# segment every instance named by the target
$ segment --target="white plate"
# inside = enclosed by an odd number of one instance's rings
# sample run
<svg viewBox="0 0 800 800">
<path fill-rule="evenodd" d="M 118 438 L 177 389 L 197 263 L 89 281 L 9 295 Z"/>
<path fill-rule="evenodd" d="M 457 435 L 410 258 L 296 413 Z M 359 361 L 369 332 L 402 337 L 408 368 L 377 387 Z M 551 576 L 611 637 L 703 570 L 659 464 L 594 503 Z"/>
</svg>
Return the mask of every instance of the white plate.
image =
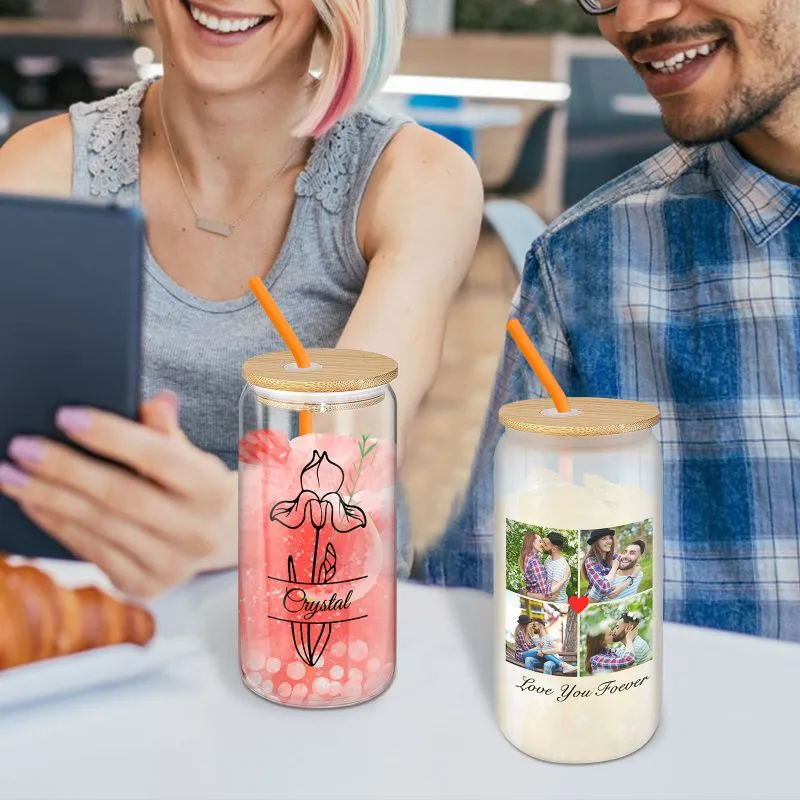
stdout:
<svg viewBox="0 0 800 800">
<path fill-rule="evenodd" d="M 152 674 L 169 665 L 194 656 L 202 649 L 201 643 L 195 638 L 159 635 L 156 618 L 156 635 L 145 648 L 129 644 L 117 645 L 33 663 L 0 672 L 0 710 L 50 700 L 68 695 L 126 682 Z M 83 563 L 43 560 L 31 561 L 11 557 L 10 563 L 30 563 L 46 572 L 63 587 L 72 588 L 93 585 L 113 594 L 113 589 L 105 575 L 95 566 Z"/>
<path fill-rule="evenodd" d="M 199 652 L 200 644 L 195 639 L 176 637 L 157 637 L 145 648 L 127 644 L 108 647 L 33 663 L 0 672 L 0 710 L 37 703 L 99 688 L 127 682 L 150 675 L 180 660 L 192 658 Z"/>
</svg>

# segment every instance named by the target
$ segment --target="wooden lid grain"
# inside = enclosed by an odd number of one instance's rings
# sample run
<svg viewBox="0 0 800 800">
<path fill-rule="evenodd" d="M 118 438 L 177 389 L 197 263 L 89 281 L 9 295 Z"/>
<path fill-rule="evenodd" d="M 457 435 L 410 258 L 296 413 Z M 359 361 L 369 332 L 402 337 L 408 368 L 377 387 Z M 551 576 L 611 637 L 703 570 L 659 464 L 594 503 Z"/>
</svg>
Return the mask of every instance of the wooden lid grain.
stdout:
<svg viewBox="0 0 800 800">
<path fill-rule="evenodd" d="M 315 393 L 356 391 L 380 387 L 389 384 L 398 375 L 398 366 L 395 361 L 383 355 L 362 351 L 318 348 L 307 350 L 310 361 L 319 368 L 308 370 L 300 370 L 294 367 L 294 358 L 288 350 L 261 355 L 248 360 L 243 366 L 243 377 L 251 385 L 259 388 L 283 391 Z"/>
<path fill-rule="evenodd" d="M 604 436 L 625 434 L 646 430 L 658 424 L 661 416 L 658 408 L 650 404 L 623 400 L 599 398 L 569 398 L 571 409 L 576 413 L 557 415 L 550 399 L 520 401 L 503 406 L 499 413 L 500 422 L 508 429 L 541 435 L 562 436 Z"/>
</svg>

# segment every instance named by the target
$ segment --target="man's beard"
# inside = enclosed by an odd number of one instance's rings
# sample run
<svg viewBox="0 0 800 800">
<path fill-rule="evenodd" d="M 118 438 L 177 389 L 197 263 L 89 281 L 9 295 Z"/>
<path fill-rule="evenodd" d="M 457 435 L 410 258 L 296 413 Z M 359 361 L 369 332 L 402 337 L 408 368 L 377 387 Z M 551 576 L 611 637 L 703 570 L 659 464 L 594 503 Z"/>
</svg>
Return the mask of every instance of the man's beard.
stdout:
<svg viewBox="0 0 800 800">
<path fill-rule="evenodd" d="M 756 126 L 776 113 L 790 96 L 800 91 L 800 60 L 793 42 L 791 30 L 799 28 L 797 12 L 793 7 L 796 0 L 772 0 L 764 10 L 756 33 L 758 49 L 768 67 L 762 85 L 748 85 L 733 89 L 730 96 L 723 99 L 719 113 L 683 118 L 679 116 L 672 120 L 664 116 L 664 126 L 671 138 L 683 144 L 692 145 L 731 140 Z M 732 34 L 723 45 L 735 55 L 739 49 Z"/>
<path fill-rule="evenodd" d="M 626 635 L 626 631 L 624 630 L 623 629 L 621 633 L 613 633 L 612 631 L 613 640 L 616 642 L 620 642 L 624 640 Z"/>
<path fill-rule="evenodd" d="M 664 126 L 667 133 L 673 140 L 685 145 L 696 145 L 731 140 L 754 127 L 777 112 L 787 99 L 794 93 L 800 90 L 800 73 L 792 79 L 779 86 L 759 89 L 754 87 L 746 87 L 737 94 L 735 100 L 727 100 L 722 111 L 715 117 L 690 117 L 671 120 L 665 115 Z"/>
</svg>

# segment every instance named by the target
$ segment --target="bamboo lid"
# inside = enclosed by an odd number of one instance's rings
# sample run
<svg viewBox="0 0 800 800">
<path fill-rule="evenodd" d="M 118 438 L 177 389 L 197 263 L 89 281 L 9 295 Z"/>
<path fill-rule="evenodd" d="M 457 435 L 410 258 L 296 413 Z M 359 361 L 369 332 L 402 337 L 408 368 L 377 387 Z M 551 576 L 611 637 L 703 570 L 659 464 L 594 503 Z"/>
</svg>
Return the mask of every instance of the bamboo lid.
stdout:
<svg viewBox="0 0 800 800">
<path fill-rule="evenodd" d="M 657 407 L 646 403 L 604 398 L 569 398 L 572 413 L 558 414 L 554 409 L 552 400 L 547 399 L 520 401 L 503 406 L 499 413 L 500 422 L 508 429 L 541 435 L 562 436 L 607 436 L 638 432 L 654 427 L 660 421 L 660 413 Z"/>
<path fill-rule="evenodd" d="M 348 392 L 375 388 L 389 384 L 398 375 L 398 364 L 386 356 L 362 351 L 318 348 L 306 350 L 312 365 L 311 369 L 299 369 L 290 351 L 273 352 L 249 359 L 243 366 L 243 378 L 252 386 L 265 389 L 294 392 L 322 393 L 327 392 Z"/>
</svg>

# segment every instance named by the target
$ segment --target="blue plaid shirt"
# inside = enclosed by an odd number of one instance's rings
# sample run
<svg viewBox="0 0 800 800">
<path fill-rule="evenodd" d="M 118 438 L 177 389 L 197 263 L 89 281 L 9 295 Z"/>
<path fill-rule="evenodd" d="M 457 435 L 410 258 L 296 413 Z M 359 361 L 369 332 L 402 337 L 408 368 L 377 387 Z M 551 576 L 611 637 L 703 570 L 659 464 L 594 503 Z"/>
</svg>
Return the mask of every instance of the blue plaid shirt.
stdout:
<svg viewBox="0 0 800 800">
<path fill-rule="evenodd" d="M 657 404 L 664 416 L 658 430 L 664 456 L 665 614 L 672 621 L 800 641 L 800 542 L 798 512 L 800 484 L 800 187 L 780 182 L 745 160 L 730 143 L 688 148 L 676 144 L 603 188 L 561 217 L 532 247 L 514 310 L 569 396 L 623 397 Z M 542 394 L 541 386 L 508 338 L 466 499 L 439 545 L 421 559 L 417 574 L 426 582 L 492 588 L 492 458 L 502 429 L 496 416 L 502 404 Z"/>
</svg>

